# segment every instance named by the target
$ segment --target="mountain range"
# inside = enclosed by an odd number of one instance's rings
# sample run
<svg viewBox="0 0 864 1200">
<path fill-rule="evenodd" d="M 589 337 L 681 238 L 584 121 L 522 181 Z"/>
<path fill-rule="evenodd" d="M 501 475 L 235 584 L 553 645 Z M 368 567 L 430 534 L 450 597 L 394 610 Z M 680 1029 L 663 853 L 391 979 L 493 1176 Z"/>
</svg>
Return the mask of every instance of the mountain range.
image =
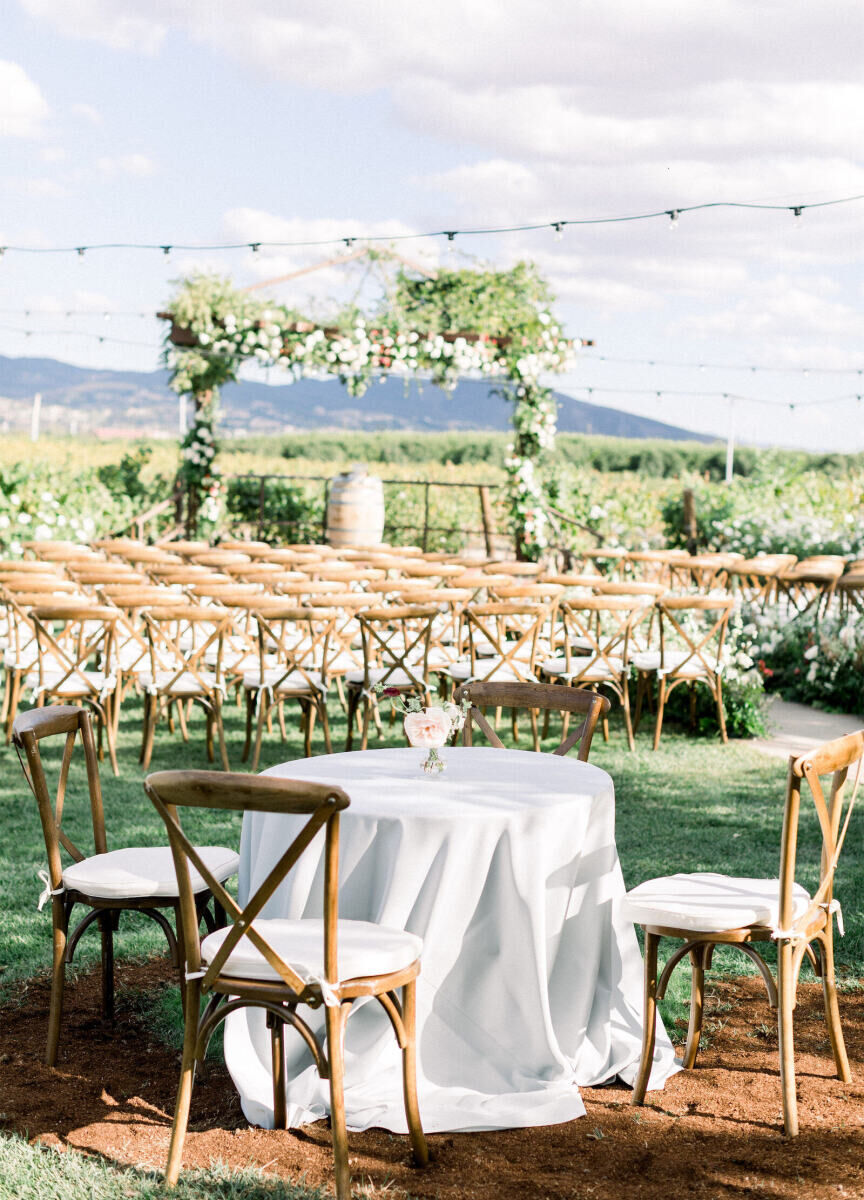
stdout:
<svg viewBox="0 0 864 1200">
<path fill-rule="evenodd" d="M 464 380 L 450 393 L 433 385 L 389 377 L 372 384 L 362 398 L 353 398 L 336 379 L 322 381 L 307 379 L 281 386 L 243 380 L 224 388 L 221 399 L 221 429 L 227 435 L 273 434 L 301 430 L 345 429 L 371 431 L 509 430 L 512 405 L 486 381 Z M 175 437 L 178 429 L 178 397 L 168 388 L 168 372 L 163 370 L 146 373 L 83 368 L 49 358 L 0 357 L 0 427 L 5 431 L 29 428 L 33 395 L 41 394 L 41 429 L 45 432 L 118 436 Z M 556 391 L 560 432 L 601 434 L 621 437 L 711 441 L 715 439 L 658 421 L 589 403 Z"/>
</svg>

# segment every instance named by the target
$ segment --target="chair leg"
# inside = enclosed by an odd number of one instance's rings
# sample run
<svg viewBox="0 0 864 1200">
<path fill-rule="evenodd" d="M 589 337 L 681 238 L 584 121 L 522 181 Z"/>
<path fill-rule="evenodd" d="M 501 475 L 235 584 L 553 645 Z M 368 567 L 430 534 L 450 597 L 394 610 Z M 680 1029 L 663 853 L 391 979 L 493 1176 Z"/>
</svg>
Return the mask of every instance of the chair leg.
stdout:
<svg viewBox="0 0 864 1200">
<path fill-rule="evenodd" d="M 65 957 L 67 941 L 69 910 L 63 901 L 63 896 L 52 897 L 53 921 L 53 952 L 52 979 L 46 1059 L 47 1066 L 56 1066 L 62 1017 L 65 977 Z"/>
<path fill-rule="evenodd" d="M 336 1007 L 328 1004 L 325 1009 L 330 1082 L 331 1122 L 337 1200 L 350 1200 L 351 1193 L 344 1095 L 344 1038 L 345 1024 L 351 1005 L 346 1003 Z"/>
<path fill-rule="evenodd" d="M 722 693 L 722 678 L 718 676 L 716 682 L 716 698 L 718 717 L 718 722 L 721 734 L 721 738 L 724 744 L 728 743 L 728 738 L 726 726 L 725 715 Z"/>
<path fill-rule="evenodd" d="M 277 714 L 280 731 L 280 736 L 283 743 L 287 740 L 287 731 L 285 722 L 284 701 L 279 700 L 277 704 Z"/>
<path fill-rule="evenodd" d="M 364 697 L 363 706 L 362 731 L 361 738 L 361 750 L 366 750 L 368 745 L 368 738 L 370 718 L 372 703 L 368 697 Z"/>
<path fill-rule="evenodd" d="M 666 677 L 661 675 L 659 681 L 658 692 L 657 709 L 653 747 L 655 752 L 659 747 L 662 729 L 666 692 Z"/>
<path fill-rule="evenodd" d="M 784 1130 L 788 1137 L 798 1136 L 797 1100 L 795 1082 L 793 1020 L 795 1000 L 795 982 L 792 943 L 783 939 L 778 944 L 778 1021 L 780 1064 Z"/>
<path fill-rule="evenodd" d="M 638 673 L 636 701 L 633 725 L 634 735 L 638 730 L 641 721 L 642 709 L 647 677 L 644 672 L 640 671 Z"/>
<path fill-rule="evenodd" d="M 821 974 L 826 1021 L 838 1078 L 845 1082 L 850 1082 L 851 1076 L 840 1019 L 834 970 L 833 945 L 833 932 L 829 919 L 829 924 L 825 931 L 824 937 L 820 944 Z"/>
<path fill-rule="evenodd" d="M 116 754 L 116 746 L 115 729 L 110 706 L 106 711 L 104 719 L 106 740 L 109 754 L 109 758 L 114 776 L 119 778 L 119 772 Z M 117 703 L 116 696 L 113 703 Z"/>
<path fill-rule="evenodd" d="M 347 698 L 347 720 L 346 751 L 351 751 L 353 747 L 354 726 L 356 711 L 358 706 L 360 695 L 359 691 L 349 687 Z"/>
<path fill-rule="evenodd" d="M 222 713 L 221 697 L 218 691 L 214 694 L 214 719 L 219 742 L 220 754 L 223 770 L 230 771 L 230 764 L 228 756 Z"/>
<path fill-rule="evenodd" d="M 709 944 L 696 946 L 690 951 L 691 969 L 691 991 L 688 1034 L 682 1064 L 685 1069 L 690 1069 L 695 1066 L 702 1029 L 704 1010 L 704 986 L 706 962 L 706 953 L 710 948 Z"/>
<path fill-rule="evenodd" d="M 274 1129 L 287 1129 L 286 1082 L 284 1034 L 284 1022 L 271 1012 L 267 1012 L 266 1023 L 270 1031 L 273 1086 Z"/>
<path fill-rule="evenodd" d="M 259 693 L 257 702 L 258 706 L 258 711 L 255 740 L 250 770 L 257 773 L 260 756 L 267 710 L 268 710 L 267 693 Z"/>
<path fill-rule="evenodd" d="M 656 1025 L 656 1006 L 657 968 L 659 935 L 645 931 L 644 963 L 644 990 L 643 1041 L 640 1065 L 630 1104 L 643 1105 L 650 1076 L 654 1050 Z"/>
<path fill-rule="evenodd" d="M 8 744 L 11 740 L 14 722 L 17 711 L 20 698 L 22 674 L 19 670 L 14 670 L 11 676 L 11 689 L 7 713 L 6 724 L 6 741 Z"/>
<path fill-rule="evenodd" d="M 142 766 L 144 770 L 148 769 L 151 760 L 154 742 L 156 724 L 158 716 L 158 697 L 148 695 L 146 703 L 150 714 L 145 719 L 144 742 L 142 749 Z"/>
<path fill-rule="evenodd" d="M 246 690 L 246 707 L 245 740 L 241 761 L 246 762 L 248 758 L 251 747 L 253 718 L 257 694 L 257 692 L 252 690 Z"/>
<path fill-rule="evenodd" d="M 317 705 L 311 700 L 305 703 L 306 712 L 305 718 L 305 754 L 307 758 L 312 756 L 312 739 L 314 728 L 315 719 L 317 714 Z"/>
<path fill-rule="evenodd" d="M 538 723 L 538 713 L 536 709 L 532 709 L 530 712 L 530 720 L 532 733 L 533 749 L 536 752 L 540 750 Z"/>
<path fill-rule="evenodd" d="M 102 1019 L 114 1023 L 114 961 L 112 915 L 108 910 L 99 919 L 101 939 L 102 1008 Z"/>
<path fill-rule="evenodd" d="M 318 702 L 322 727 L 323 731 L 326 751 L 329 755 L 333 752 L 332 747 L 332 743 L 328 717 L 326 696 L 321 696 Z"/>
<path fill-rule="evenodd" d="M 629 689 L 626 668 L 622 684 L 622 705 L 629 750 L 635 751 L 635 742 L 630 710 Z"/>
<path fill-rule="evenodd" d="M 177 1094 L 165 1175 L 165 1185 L 170 1188 L 176 1185 L 181 1169 L 183 1146 L 185 1138 L 194 1083 L 200 1002 L 200 985 L 197 980 L 187 982 L 183 1051 L 180 1080 Z"/>
<path fill-rule="evenodd" d="M 403 1067 L 403 1089 L 405 1110 L 414 1159 L 419 1166 L 426 1166 L 429 1161 L 429 1151 L 421 1123 L 417 1093 L 416 1062 L 416 980 L 411 979 L 402 989 L 402 1019 L 405 1041 L 402 1053 Z"/>
</svg>

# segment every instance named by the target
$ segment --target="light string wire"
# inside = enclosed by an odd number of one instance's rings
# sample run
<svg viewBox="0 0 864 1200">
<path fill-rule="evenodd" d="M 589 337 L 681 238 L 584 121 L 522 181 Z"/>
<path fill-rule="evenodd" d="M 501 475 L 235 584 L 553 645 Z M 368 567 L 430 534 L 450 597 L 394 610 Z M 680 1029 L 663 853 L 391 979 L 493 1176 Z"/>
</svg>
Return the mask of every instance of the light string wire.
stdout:
<svg viewBox="0 0 864 1200">
<path fill-rule="evenodd" d="M 795 204 L 772 204 L 737 201 L 716 201 L 667 208 L 643 213 L 591 218 L 574 218 L 526 223 L 508 226 L 486 226 L 458 229 L 445 229 L 413 233 L 339 236 L 310 240 L 270 241 L 264 240 L 206 244 L 193 244 L 176 242 L 146 243 L 123 241 L 48 247 L 42 246 L 0 245 L 0 253 L 45 254 L 76 254 L 82 257 L 87 251 L 108 250 L 157 250 L 167 257 L 173 251 L 206 251 L 249 250 L 257 252 L 264 248 L 295 248 L 329 246 L 342 242 L 349 248 L 358 242 L 398 242 L 445 237 L 450 243 L 458 236 L 481 236 L 536 231 L 549 228 L 559 235 L 568 227 L 592 226 L 643 221 L 666 217 L 676 226 L 683 213 L 721 209 L 733 209 L 790 212 L 797 220 L 805 211 L 847 204 L 864 200 L 863 194 L 816 202 Z"/>
</svg>

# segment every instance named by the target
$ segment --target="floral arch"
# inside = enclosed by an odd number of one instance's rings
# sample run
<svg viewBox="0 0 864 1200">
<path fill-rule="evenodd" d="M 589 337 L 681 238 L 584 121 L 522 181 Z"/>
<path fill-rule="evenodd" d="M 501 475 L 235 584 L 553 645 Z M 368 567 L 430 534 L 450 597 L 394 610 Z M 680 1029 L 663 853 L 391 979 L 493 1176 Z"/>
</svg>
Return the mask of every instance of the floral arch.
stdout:
<svg viewBox="0 0 864 1200">
<path fill-rule="evenodd" d="M 174 391 L 194 398 L 194 418 L 182 445 L 181 481 L 188 494 L 190 520 L 217 507 L 221 489 L 215 429 L 219 387 L 234 379 L 246 359 L 283 368 L 292 378 L 337 376 L 353 396 L 362 396 L 372 380 L 386 374 L 427 378 L 444 387 L 453 387 L 462 375 L 501 380 L 501 393 L 513 401 L 513 441 L 505 461 L 511 526 L 520 556 L 535 559 L 547 544 L 548 519 L 545 511 L 544 462 L 556 439 L 556 406 L 551 390 L 539 383 L 543 374 L 564 372 L 572 367 L 574 347 L 551 312 L 551 293 L 532 264 L 521 262 L 508 271 L 441 270 L 432 275 L 401 266 L 384 300 L 368 313 L 350 305 L 327 326 L 305 318 L 301 313 L 236 289 L 228 279 L 202 274 L 181 280 L 170 304 L 164 354 Z M 383 251 L 363 251 L 369 259 L 383 257 Z"/>
</svg>

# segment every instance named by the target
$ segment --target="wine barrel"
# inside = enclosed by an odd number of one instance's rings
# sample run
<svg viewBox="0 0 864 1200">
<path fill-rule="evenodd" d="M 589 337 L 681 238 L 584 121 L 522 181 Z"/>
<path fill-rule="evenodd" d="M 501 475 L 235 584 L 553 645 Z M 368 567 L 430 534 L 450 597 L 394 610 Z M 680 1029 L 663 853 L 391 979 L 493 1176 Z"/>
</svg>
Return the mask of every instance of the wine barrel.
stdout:
<svg viewBox="0 0 864 1200">
<path fill-rule="evenodd" d="M 327 509 L 327 540 L 331 546 L 338 547 L 367 546 L 379 544 L 382 539 L 384 524 L 384 505 L 382 481 L 377 477 L 368 474 L 364 466 L 355 465 L 351 471 L 339 474 L 331 480 Z"/>
</svg>

